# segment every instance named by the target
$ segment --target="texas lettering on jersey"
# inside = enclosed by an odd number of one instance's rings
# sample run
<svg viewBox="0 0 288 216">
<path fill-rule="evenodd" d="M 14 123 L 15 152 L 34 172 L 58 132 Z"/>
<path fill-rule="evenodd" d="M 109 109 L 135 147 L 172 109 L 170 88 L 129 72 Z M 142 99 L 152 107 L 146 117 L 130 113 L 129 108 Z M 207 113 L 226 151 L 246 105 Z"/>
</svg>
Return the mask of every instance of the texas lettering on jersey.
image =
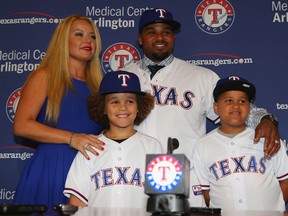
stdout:
<svg viewBox="0 0 288 216">
<path fill-rule="evenodd" d="M 116 167 L 112 168 L 108 168 L 99 170 L 92 175 L 90 177 L 93 182 L 95 182 L 95 190 L 99 190 L 101 188 L 116 185 L 132 185 L 140 187 L 144 186 L 144 179 L 140 168 L 135 168 L 134 170 L 130 170 L 131 167 Z M 115 174 L 113 178 L 113 173 L 117 173 Z"/>
<path fill-rule="evenodd" d="M 232 174 L 239 173 L 257 173 L 264 174 L 266 170 L 265 159 L 266 158 L 262 157 L 261 158 L 257 160 L 257 157 L 252 155 L 251 156 L 245 155 L 238 157 L 230 157 L 233 162 L 233 164 L 229 164 L 229 160 L 227 158 L 223 160 L 218 161 L 214 163 L 209 166 L 209 169 L 213 174 L 216 180 L 223 178 Z"/>
<path fill-rule="evenodd" d="M 192 99 L 196 97 L 195 96 L 193 92 L 189 90 L 185 91 L 182 96 L 178 94 L 177 89 L 172 87 L 169 87 L 154 85 L 151 84 L 152 91 L 155 98 L 155 104 L 158 105 L 162 106 L 169 105 L 179 106 L 186 110 L 188 110 L 192 108 L 193 107 L 193 103 Z"/>
</svg>

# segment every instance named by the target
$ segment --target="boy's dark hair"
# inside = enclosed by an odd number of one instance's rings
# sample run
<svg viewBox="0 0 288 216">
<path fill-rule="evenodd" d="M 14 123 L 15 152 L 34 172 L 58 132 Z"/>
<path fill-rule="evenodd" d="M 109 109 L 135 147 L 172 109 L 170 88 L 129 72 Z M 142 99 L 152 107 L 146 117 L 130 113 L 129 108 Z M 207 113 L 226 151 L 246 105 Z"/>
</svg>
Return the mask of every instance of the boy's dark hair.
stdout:
<svg viewBox="0 0 288 216">
<path fill-rule="evenodd" d="M 88 106 L 88 113 L 91 119 L 100 124 L 105 128 L 103 129 L 108 129 L 109 127 L 109 120 L 106 114 L 104 114 L 105 104 L 105 99 L 106 95 L 101 95 L 99 92 L 91 94 L 88 98 L 87 104 Z M 154 98 L 151 94 L 147 93 L 146 93 L 142 95 L 136 94 L 137 98 L 137 102 L 138 112 L 136 118 L 134 122 L 135 125 L 138 125 L 144 121 L 144 120 L 148 115 L 154 107 Z"/>
</svg>

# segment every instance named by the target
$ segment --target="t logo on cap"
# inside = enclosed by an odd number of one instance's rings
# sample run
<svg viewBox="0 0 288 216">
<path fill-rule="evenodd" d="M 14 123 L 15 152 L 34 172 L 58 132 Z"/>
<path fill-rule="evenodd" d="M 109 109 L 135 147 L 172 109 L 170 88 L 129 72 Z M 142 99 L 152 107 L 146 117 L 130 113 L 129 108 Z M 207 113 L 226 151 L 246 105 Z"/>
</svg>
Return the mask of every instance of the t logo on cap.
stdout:
<svg viewBox="0 0 288 216">
<path fill-rule="evenodd" d="M 128 84 L 126 82 L 127 79 L 130 79 L 130 76 L 127 74 L 119 74 L 118 77 L 120 79 L 122 79 L 122 83 L 121 86 L 126 87 L 128 87 Z"/>
<path fill-rule="evenodd" d="M 143 28 L 148 25 L 150 24 L 157 23 L 163 23 L 167 24 L 171 26 L 174 32 L 178 31 L 180 29 L 181 25 L 178 21 L 174 20 L 172 13 L 167 10 L 163 8 L 157 8 L 153 9 L 145 10 L 141 16 L 139 23 L 139 33 L 141 33 Z"/>
<path fill-rule="evenodd" d="M 142 93 L 141 88 L 140 81 L 137 75 L 133 73 L 125 71 L 113 71 L 115 72 L 110 72 L 105 74 L 101 82 L 99 89 L 100 94 L 122 93 L 128 92 L 129 93 L 141 94 L 143 95 L 145 94 L 144 90 Z"/>
<path fill-rule="evenodd" d="M 157 9 L 154 11 L 158 12 L 159 10 L 160 14 L 159 18 L 165 18 L 165 15 L 164 15 L 166 11 L 163 9 Z"/>
<path fill-rule="evenodd" d="M 240 78 L 236 76 L 231 76 L 230 75 L 229 80 L 232 80 L 237 81 L 235 80 L 240 80 Z"/>
</svg>

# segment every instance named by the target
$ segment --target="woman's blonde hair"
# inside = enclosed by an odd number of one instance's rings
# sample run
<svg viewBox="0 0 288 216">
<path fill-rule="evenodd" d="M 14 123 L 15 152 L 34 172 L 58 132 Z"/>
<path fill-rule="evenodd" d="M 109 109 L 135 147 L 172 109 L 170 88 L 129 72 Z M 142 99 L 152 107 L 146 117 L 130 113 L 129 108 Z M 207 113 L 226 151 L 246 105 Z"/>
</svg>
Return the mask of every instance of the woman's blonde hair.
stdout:
<svg viewBox="0 0 288 216">
<path fill-rule="evenodd" d="M 92 92 L 98 91 L 99 86 L 102 79 L 102 73 L 99 56 L 102 48 L 101 43 L 101 38 L 98 29 L 93 21 L 89 18 L 85 16 L 77 15 L 71 15 L 73 16 L 66 17 L 57 27 L 52 37 L 48 48 L 46 54 L 39 67 L 44 68 L 48 71 L 47 105 L 46 112 L 46 121 L 56 124 L 57 123 L 60 111 L 60 108 L 63 96 L 68 90 L 73 90 L 72 79 L 69 72 L 69 34 L 72 23 L 77 20 L 84 20 L 91 24 L 96 37 L 96 48 L 94 56 L 87 64 L 86 68 L 86 72 L 85 76 L 87 85 Z"/>
</svg>

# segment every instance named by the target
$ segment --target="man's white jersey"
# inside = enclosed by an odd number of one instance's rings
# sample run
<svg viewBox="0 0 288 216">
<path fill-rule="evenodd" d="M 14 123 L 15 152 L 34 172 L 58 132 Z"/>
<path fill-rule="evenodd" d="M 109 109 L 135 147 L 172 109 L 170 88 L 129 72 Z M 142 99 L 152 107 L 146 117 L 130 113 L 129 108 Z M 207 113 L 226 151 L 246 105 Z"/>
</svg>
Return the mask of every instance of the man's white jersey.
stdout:
<svg viewBox="0 0 288 216">
<path fill-rule="evenodd" d="M 158 139 L 162 145 L 162 147 L 166 153 L 168 137 L 178 138 L 179 143 L 179 148 L 174 151 L 176 153 L 185 153 L 187 158 L 191 159 L 192 148 L 197 140 L 205 135 L 206 131 L 206 117 L 215 121 L 218 117 L 213 110 L 213 90 L 215 85 L 219 78 L 217 74 L 208 69 L 190 64 L 175 57 L 170 64 L 159 70 L 151 81 L 149 73 L 140 69 L 135 63 L 127 66 L 126 70 L 137 74 L 140 80 L 142 90 L 151 93 L 155 98 L 155 107 L 149 115 L 137 129 L 142 132 Z"/>
</svg>

